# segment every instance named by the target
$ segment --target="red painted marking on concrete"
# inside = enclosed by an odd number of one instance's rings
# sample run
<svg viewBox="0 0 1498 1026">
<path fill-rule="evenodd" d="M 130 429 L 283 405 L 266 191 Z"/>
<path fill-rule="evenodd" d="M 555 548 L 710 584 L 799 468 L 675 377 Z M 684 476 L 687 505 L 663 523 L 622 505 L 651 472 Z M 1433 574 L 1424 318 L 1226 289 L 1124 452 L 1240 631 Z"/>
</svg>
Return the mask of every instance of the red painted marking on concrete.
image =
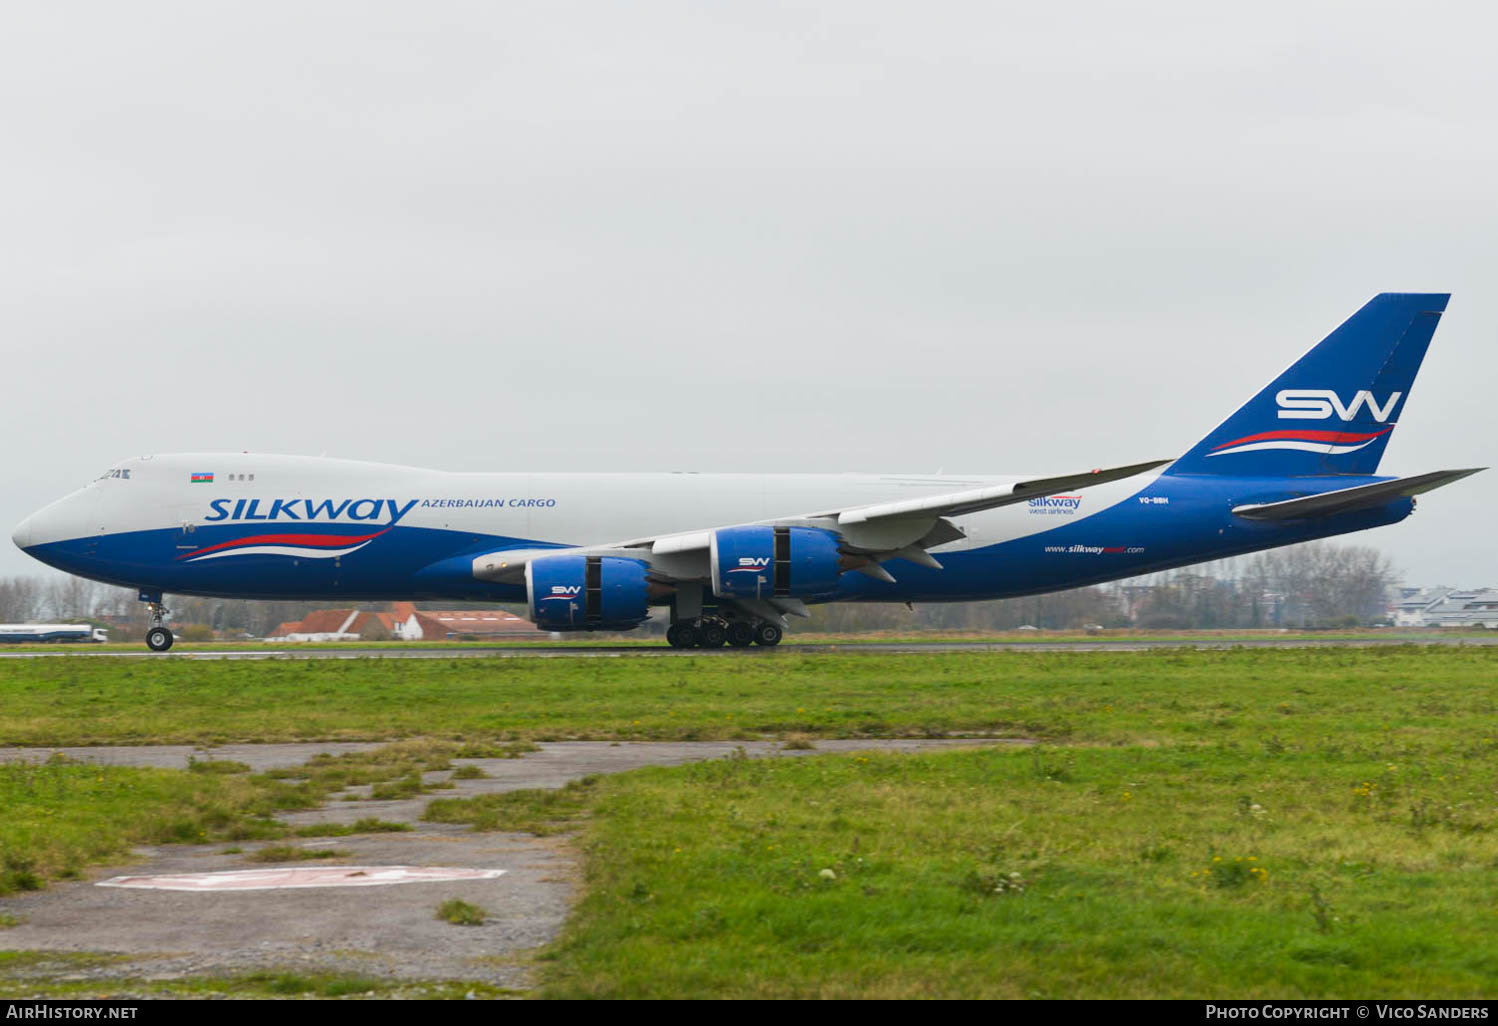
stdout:
<svg viewBox="0 0 1498 1026">
<path fill-rule="evenodd" d="M 181 891 L 214 892 L 325 887 L 355 887 L 412 883 L 493 879 L 505 874 L 504 870 L 449 867 L 376 866 L 319 866 L 145 876 L 121 876 L 98 882 L 96 886 Z"/>
</svg>

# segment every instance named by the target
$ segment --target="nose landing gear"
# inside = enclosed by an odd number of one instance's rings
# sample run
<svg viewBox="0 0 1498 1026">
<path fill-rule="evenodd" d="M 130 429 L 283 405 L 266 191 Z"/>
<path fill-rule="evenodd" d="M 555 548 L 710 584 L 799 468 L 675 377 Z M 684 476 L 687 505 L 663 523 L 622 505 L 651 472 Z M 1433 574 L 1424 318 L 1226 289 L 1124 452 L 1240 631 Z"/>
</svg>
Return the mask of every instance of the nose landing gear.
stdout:
<svg viewBox="0 0 1498 1026">
<path fill-rule="evenodd" d="M 171 611 L 161 604 L 161 595 L 157 593 L 140 592 L 140 599 L 147 603 L 151 627 L 147 631 L 145 637 L 146 645 L 151 651 L 164 652 L 171 648 L 175 639 L 173 632 L 165 625 Z"/>
<path fill-rule="evenodd" d="M 171 648 L 174 638 L 171 631 L 162 625 L 148 629 L 145 639 L 147 647 L 153 651 L 164 652 Z"/>
</svg>

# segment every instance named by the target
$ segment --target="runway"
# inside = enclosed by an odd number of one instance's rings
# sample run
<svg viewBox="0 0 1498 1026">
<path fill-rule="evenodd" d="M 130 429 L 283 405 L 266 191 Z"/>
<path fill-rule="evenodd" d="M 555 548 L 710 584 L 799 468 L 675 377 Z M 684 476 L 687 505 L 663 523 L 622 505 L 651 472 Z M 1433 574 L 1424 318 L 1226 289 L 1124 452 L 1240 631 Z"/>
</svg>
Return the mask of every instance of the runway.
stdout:
<svg viewBox="0 0 1498 1026">
<path fill-rule="evenodd" d="M 191 649 L 165 653 L 145 651 L 98 651 L 75 646 L 60 646 L 51 651 L 0 652 L 0 659 L 54 658 L 68 656 L 111 658 L 239 660 L 290 659 L 400 659 L 694 657 L 727 658 L 774 658 L 786 654 L 826 654 L 831 653 L 902 654 L 979 652 L 1127 652 L 1177 648 L 1208 650 L 1243 648 L 1311 648 L 1421 646 L 1498 646 L 1498 632 L 1452 636 L 1369 638 L 1330 637 L 1326 638 L 1187 638 L 1081 641 L 978 641 L 789 643 L 773 648 L 675 650 L 664 644 L 592 645 L 569 647 L 522 643 L 444 648 L 436 645 L 413 645 L 408 648 L 378 647 L 320 647 L 314 643 L 263 648 Z"/>
</svg>

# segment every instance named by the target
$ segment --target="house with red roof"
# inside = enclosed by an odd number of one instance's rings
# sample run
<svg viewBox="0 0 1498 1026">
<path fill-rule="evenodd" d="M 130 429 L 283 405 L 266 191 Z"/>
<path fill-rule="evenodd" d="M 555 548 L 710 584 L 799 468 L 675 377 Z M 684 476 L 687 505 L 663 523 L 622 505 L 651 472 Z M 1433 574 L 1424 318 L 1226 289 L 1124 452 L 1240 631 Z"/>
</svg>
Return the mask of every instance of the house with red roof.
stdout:
<svg viewBox="0 0 1498 1026">
<path fill-rule="evenodd" d="M 290 642 L 356 641 L 363 640 L 434 641 L 473 638 L 481 640 L 531 640 L 546 637 L 524 618 L 501 610 L 473 610 L 439 611 L 417 610 L 412 602 L 397 602 L 388 613 L 350 609 L 316 610 L 300 621 L 282 623 L 267 637 Z"/>
</svg>

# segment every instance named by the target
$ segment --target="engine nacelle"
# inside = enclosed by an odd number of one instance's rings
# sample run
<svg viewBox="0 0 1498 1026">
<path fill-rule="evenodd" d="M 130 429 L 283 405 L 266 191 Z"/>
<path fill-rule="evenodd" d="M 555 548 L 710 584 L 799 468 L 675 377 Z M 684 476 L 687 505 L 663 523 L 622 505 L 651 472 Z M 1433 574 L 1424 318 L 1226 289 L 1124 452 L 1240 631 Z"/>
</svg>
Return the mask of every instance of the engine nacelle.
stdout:
<svg viewBox="0 0 1498 1026">
<path fill-rule="evenodd" d="M 540 628 L 553 631 L 632 629 L 649 616 L 647 567 L 641 562 L 621 558 L 558 554 L 532 560 L 526 565 L 525 576 L 530 619 Z"/>
<path fill-rule="evenodd" d="M 837 537 L 830 532 L 810 528 L 760 526 L 756 525 L 721 529 L 714 532 L 710 544 L 711 573 L 714 592 L 718 597 L 752 599 L 778 597 L 803 597 L 830 593 L 837 589 L 842 560 Z"/>
</svg>

